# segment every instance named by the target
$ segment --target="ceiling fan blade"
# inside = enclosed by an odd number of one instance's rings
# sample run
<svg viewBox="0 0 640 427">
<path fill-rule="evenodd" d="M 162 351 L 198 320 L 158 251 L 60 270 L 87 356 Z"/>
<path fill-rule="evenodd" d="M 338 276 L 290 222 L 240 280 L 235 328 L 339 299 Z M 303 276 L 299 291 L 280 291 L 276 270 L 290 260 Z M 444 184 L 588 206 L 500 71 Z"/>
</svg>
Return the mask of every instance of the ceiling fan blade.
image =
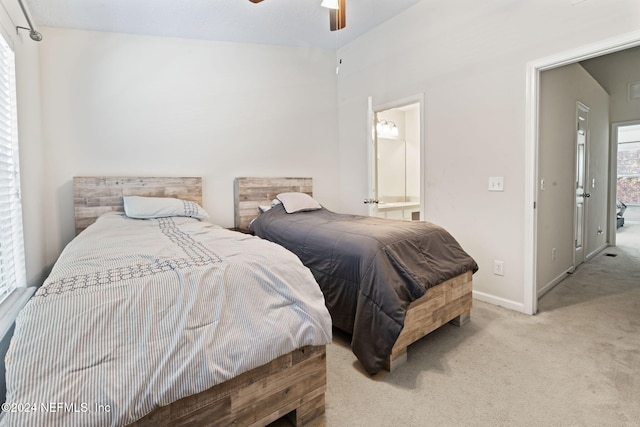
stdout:
<svg viewBox="0 0 640 427">
<path fill-rule="evenodd" d="M 253 3 L 259 3 L 264 0 L 249 0 Z"/>
<path fill-rule="evenodd" d="M 346 26 L 346 0 L 338 0 L 339 8 L 330 10 L 330 31 L 336 31 L 342 29 Z"/>
</svg>

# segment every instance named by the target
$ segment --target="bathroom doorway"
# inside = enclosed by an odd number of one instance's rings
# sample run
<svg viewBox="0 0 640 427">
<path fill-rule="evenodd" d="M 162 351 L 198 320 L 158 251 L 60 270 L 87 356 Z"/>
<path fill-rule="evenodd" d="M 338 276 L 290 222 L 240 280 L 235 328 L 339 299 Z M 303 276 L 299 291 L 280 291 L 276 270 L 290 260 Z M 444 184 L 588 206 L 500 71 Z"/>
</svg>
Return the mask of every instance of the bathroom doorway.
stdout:
<svg viewBox="0 0 640 427">
<path fill-rule="evenodd" d="M 422 160 L 424 151 L 422 117 L 422 96 L 374 108 L 373 109 L 372 138 L 371 185 L 371 198 L 364 201 L 370 205 L 370 215 L 385 218 L 412 221 L 422 220 L 424 213 L 423 180 L 424 173 Z"/>
</svg>

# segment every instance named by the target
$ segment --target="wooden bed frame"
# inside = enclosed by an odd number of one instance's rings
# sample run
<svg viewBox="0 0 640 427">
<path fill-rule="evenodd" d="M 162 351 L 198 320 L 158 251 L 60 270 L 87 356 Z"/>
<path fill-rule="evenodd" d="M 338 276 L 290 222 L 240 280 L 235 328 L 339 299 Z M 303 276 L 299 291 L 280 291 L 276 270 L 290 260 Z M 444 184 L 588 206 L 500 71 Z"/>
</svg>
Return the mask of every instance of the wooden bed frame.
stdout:
<svg viewBox="0 0 640 427">
<path fill-rule="evenodd" d="M 385 367 L 389 372 L 407 360 L 407 350 L 408 346 L 446 323 L 462 326 L 470 320 L 470 314 L 472 306 L 472 274 L 470 271 L 428 289 L 425 295 L 411 303 L 408 309 L 404 326 L 393 348 Z M 237 177 L 234 184 L 235 228 L 244 229 L 248 228 L 250 221 L 259 215 L 258 205 L 269 205 L 276 195 L 282 192 L 301 192 L 312 195 L 312 178 L 302 177 L 279 177 L 275 178 L 251 177 Z"/>
<path fill-rule="evenodd" d="M 123 196 L 173 197 L 195 202 L 202 206 L 202 179 L 198 177 L 73 177 L 75 227 L 76 235 L 96 220 L 102 214 L 113 211 L 124 212 Z"/>
<path fill-rule="evenodd" d="M 326 346 L 306 346 L 275 359 L 268 363 L 195 395 L 189 396 L 163 407 L 159 407 L 130 426 L 210 426 L 215 425 L 264 426 L 285 416 L 296 426 L 316 426 L 324 424 L 326 380 Z M 99 215 L 111 211 L 123 211 L 122 196 L 129 195 L 164 197 L 173 197 L 194 201 L 202 206 L 202 179 L 197 177 L 73 177 L 76 234 L 94 222 Z"/>
</svg>

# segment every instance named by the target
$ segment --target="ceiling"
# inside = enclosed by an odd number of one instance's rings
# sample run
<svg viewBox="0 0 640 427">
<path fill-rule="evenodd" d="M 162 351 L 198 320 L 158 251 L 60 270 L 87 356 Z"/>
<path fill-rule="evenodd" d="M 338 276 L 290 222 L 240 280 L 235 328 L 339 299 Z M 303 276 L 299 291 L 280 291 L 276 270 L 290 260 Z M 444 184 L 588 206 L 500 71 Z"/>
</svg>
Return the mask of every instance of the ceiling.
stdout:
<svg viewBox="0 0 640 427">
<path fill-rule="evenodd" d="M 580 64 L 610 95 L 614 89 L 614 85 L 626 84 L 640 82 L 640 46 L 637 46 L 612 53 L 581 61 Z"/>
<path fill-rule="evenodd" d="M 25 0 L 36 26 L 43 34 L 46 41 L 46 31 L 39 27 L 52 27 L 196 39 L 277 45 L 327 48 L 334 49 L 345 45 L 385 21 L 397 15 L 422 0 L 347 0 L 346 28 L 333 32 L 329 30 L 329 10 L 320 6 L 321 0 L 266 0 L 255 5 L 248 0 Z"/>
</svg>

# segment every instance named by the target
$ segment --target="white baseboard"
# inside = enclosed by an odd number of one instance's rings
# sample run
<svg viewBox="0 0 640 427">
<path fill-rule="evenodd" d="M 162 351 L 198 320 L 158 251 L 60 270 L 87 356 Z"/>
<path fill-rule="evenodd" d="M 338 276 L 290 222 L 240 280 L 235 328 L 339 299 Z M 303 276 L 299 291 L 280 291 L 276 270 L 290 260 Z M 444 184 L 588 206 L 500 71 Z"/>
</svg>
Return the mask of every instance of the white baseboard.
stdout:
<svg viewBox="0 0 640 427">
<path fill-rule="evenodd" d="M 552 289 L 563 280 L 567 277 L 567 275 L 574 271 L 574 267 L 572 265 L 571 267 L 549 282 L 541 288 L 537 290 L 537 297 L 540 298 Z"/>
<path fill-rule="evenodd" d="M 478 300 L 500 306 L 508 309 L 526 314 L 531 314 L 526 311 L 523 303 L 518 302 L 506 299 L 489 294 L 473 290 L 473 298 Z"/>
<path fill-rule="evenodd" d="M 568 274 L 573 273 L 576 267 L 572 266 L 565 271 L 539 289 L 537 289 L 537 297 L 540 298 L 552 289 L 566 278 Z M 585 262 L 589 261 L 609 246 L 605 243 L 585 257 Z"/>
<path fill-rule="evenodd" d="M 597 255 L 608 247 L 608 244 L 606 243 L 604 244 L 586 256 L 585 261 L 589 261 Z"/>
</svg>

